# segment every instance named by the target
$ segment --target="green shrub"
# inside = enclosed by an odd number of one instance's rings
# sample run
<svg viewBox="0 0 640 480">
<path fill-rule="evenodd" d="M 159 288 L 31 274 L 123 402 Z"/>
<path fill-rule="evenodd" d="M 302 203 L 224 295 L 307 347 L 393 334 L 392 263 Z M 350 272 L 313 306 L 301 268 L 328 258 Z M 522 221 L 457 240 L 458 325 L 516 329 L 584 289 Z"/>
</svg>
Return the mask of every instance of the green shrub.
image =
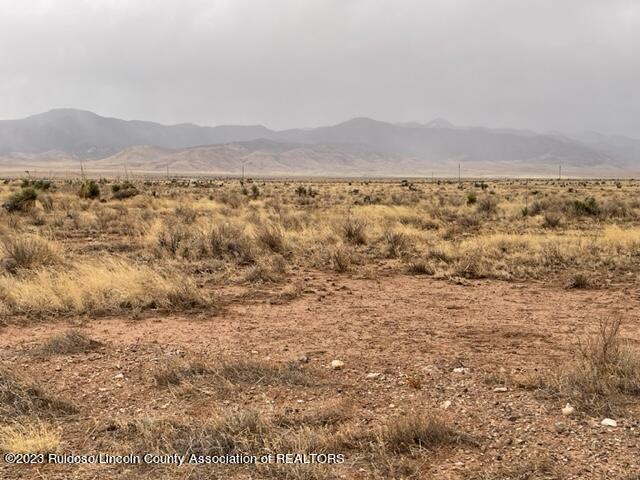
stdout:
<svg viewBox="0 0 640 480">
<path fill-rule="evenodd" d="M 13 194 L 3 206 L 8 212 L 21 211 L 26 211 L 33 207 L 38 197 L 36 190 L 32 187 L 26 187 Z"/>
<path fill-rule="evenodd" d="M 92 199 L 98 198 L 100 195 L 100 188 L 98 184 L 94 180 L 84 181 L 78 193 L 81 198 Z"/>
<path fill-rule="evenodd" d="M 477 196 L 475 192 L 473 191 L 472 191 L 467 194 L 467 205 L 472 205 L 476 203 L 477 201 Z"/>
<path fill-rule="evenodd" d="M 571 206 L 572 212 L 577 216 L 597 216 L 600 212 L 600 208 L 595 198 L 593 197 L 587 197 L 584 201 L 578 200 L 574 200 Z"/>
</svg>

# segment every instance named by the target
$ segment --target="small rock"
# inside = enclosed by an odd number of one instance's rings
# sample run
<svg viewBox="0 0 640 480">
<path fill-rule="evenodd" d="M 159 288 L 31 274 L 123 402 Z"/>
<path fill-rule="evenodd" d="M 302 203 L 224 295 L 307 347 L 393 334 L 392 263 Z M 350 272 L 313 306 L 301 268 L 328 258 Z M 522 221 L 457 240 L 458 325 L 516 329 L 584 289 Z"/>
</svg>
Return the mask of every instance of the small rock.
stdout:
<svg viewBox="0 0 640 480">
<path fill-rule="evenodd" d="M 56 372 L 57 371 L 61 371 L 62 369 L 62 367 L 58 365 L 58 366 L 55 367 Z"/>
<path fill-rule="evenodd" d="M 568 416 L 572 415 L 575 411 L 575 408 L 568 403 L 567 403 L 564 408 L 561 409 L 563 415 Z"/>
<path fill-rule="evenodd" d="M 309 359 L 307 355 L 302 355 L 297 359 L 299 363 L 308 363 L 309 361 Z"/>
<path fill-rule="evenodd" d="M 464 373 L 468 372 L 468 368 L 464 367 L 456 367 L 458 368 L 454 368 L 453 371 L 455 373 Z"/>
<path fill-rule="evenodd" d="M 122 379 L 124 378 L 124 374 L 123 373 L 119 373 L 117 374 L 112 378 L 117 379 Z"/>
<path fill-rule="evenodd" d="M 375 373 L 371 372 L 373 373 L 368 373 L 365 378 L 369 380 L 376 379 L 380 377 L 381 375 L 381 373 Z"/>
<path fill-rule="evenodd" d="M 449 400 L 447 400 L 441 403 L 440 408 L 444 409 L 445 410 L 449 408 L 451 406 L 452 402 Z"/>
<path fill-rule="evenodd" d="M 601 421 L 601 425 L 603 426 L 612 427 L 617 427 L 617 423 L 616 420 L 608 418 L 606 418 Z"/>
<path fill-rule="evenodd" d="M 330 364 L 332 369 L 337 370 L 342 369 L 344 366 L 344 362 L 336 359 L 337 360 L 332 360 Z"/>
<path fill-rule="evenodd" d="M 497 387 L 493 389 L 493 392 L 499 393 L 503 393 L 508 391 L 508 388 L 506 387 Z"/>
</svg>

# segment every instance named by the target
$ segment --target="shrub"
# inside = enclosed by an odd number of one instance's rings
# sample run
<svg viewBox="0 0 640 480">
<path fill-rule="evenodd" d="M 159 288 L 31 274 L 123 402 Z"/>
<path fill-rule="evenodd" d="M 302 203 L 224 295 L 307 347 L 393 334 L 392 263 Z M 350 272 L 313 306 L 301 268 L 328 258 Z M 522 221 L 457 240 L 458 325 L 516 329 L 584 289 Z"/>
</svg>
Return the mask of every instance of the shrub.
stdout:
<svg viewBox="0 0 640 480">
<path fill-rule="evenodd" d="M 542 225 L 544 229 L 545 228 L 551 229 L 559 227 L 561 223 L 561 216 L 558 214 L 553 212 L 545 213 Z"/>
<path fill-rule="evenodd" d="M 120 200 L 128 198 L 135 196 L 139 194 L 139 191 L 134 187 L 132 188 L 122 188 L 115 191 L 113 193 L 112 198 L 117 199 L 115 200 Z M 112 186 L 112 190 L 113 192 L 113 187 Z"/>
<path fill-rule="evenodd" d="M 578 200 L 574 200 L 571 205 L 572 213 L 576 216 L 597 216 L 600 212 L 600 208 L 595 198 L 593 197 L 587 197 L 584 201 Z"/>
<path fill-rule="evenodd" d="M 225 257 L 230 256 L 245 263 L 252 263 L 255 259 L 254 245 L 243 228 L 229 223 L 218 223 L 204 234 L 204 240 L 211 254 L 218 257 Z"/>
<path fill-rule="evenodd" d="M 366 244 L 367 239 L 366 234 L 367 223 L 366 220 L 349 216 L 343 222 L 341 226 L 342 236 L 350 243 L 360 245 Z"/>
<path fill-rule="evenodd" d="M 55 247 L 49 242 L 41 237 L 33 236 L 15 236 L 2 239 L 2 249 L 5 255 L 4 263 L 6 269 L 13 273 L 20 269 L 31 269 L 57 263 L 60 259 L 59 255 Z"/>
<path fill-rule="evenodd" d="M 475 192 L 474 191 L 467 193 L 467 199 L 466 201 L 467 205 L 472 205 L 476 204 L 477 200 L 477 196 Z"/>
<path fill-rule="evenodd" d="M 256 237 L 259 242 L 275 253 L 283 253 L 287 250 L 284 231 L 279 225 L 272 223 L 266 223 L 261 225 L 257 228 Z"/>
<path fill-rule="evenodd" d="M 96 183 L 94 180 L 84 181 L 78 193 L 81 198 L 90 199 L 97 199 L 100 195 L 100 188 L 97 182 Z"/>
<path fill-rule="evenodd" d="M 411 274 L 418 275 L 434 275 L 435 271 L 431 265 L 428 262 L 419 260 L 411 262 L 408 266 L 408 269 Z"/>
<path fill-rule="evenodd" d="M 42 348 L 43 352 L 50 354 L 71 354 L 88 352 L 94 350 L 102 345 L 102 343 L 91 339 L 87 337 L 77 330 L 71 329 L 63 333 L 50 338 Z"/>
<path fill-rule="evenodd" d="M 551 373 L 545 377 L 538 379 L 538 386 L 561 398 L 569 400 L 573 405 L 589 414 L 604 415 L 614 415 L 623 411 L 622 395 L 640 395 L 640 351 L 620 338 L 619 331 L 621 323 L 619 319 L 612 320 L 608 319 L 600 322 L 598 332 L 590 337 L 579 347 L 576 360 L 559 371 Z"/>
<path fill-rule="evenodd" d="M 389 258 L 395 258 L 401 255 L 402 252 L 407 248 L 409 244 L 409 240 L 406 234 L 399 231 L 387 230 L 384 234 L 384 239 L 386 243 L 386 253 Z"/>
<path fill-rule="evenodd" d="M 592 282 L 588 276 L 584 273 L 578 272 L 571 276 L 567 284 L 567 288 L 572 289 L 586 289 L 590 287 Z"/>
<path fill-rule="evenodd" d="M 21 211 L 27 211 L 33 207 L 38 197 L 36 190 L 32 187 L 26 187 L 13 194 L 3 206 L 8 212 Z"/>
<path fill-rule="evenodd" d="M 486 195 L 480 199 L 477 203 L 477 211 L 485 215 L 494 215 L 497 211 L 498 203 L 498 199 L 493 196 Z"/>
</svg>

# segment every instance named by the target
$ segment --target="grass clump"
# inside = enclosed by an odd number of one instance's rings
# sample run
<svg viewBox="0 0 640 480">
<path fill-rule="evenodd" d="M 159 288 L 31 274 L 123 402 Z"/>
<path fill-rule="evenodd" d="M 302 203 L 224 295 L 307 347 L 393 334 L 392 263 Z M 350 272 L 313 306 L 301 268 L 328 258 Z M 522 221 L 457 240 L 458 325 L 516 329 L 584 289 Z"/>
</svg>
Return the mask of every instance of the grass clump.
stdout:
<svg viewBox="0 0 640 480">
<path fill-rule="evenodd" d="M 15 453 L 48 453 L 56 451 L 60 443 L 60 437 L 58 432 L 46 423 L 36 421 L 32 421 L 24 424 L 15 423 L 10 425 L 0 427 L 0 451 Z"/>
<path fill-rule="evenodd" d="M 470 437 L 461 433 L 450 427 L 444 419 L 431 415 L 423 416 L 411 415 L 390 420 L 380 431 L 379 439 L 386 451 L 399 454 L 408 453 L 415 449 L 434 449 L 441 446 L 452 445 L 470 444 L 474 443 Z"/>
<path fill-rule="evenodd" d="M 60 257 L 57 249 L 52 243 L 41 237 L 28 235 L 12 236 L 3 238 L 0 242 L 4 256 L 3 262 L 5 269 L 12 273 L 16 273 L 18 269 L 33 269 L 44 266 L 54 265 L 60 261 Z"/>
<path fill-rule="evenodd" d="M 640 395 L 640 350 L 619 338 L 620 319 L 600 321 L 598 333 L 587 338 L 578 350 L 576 360 L 558 371 L 538 380 L 538 386 L 558 397 L 565 399 L 586 413 L 598 415 L 613 415 L 624 412 L 624 395 Z"/>
<path fill-rule="evenodd" d="M 102 343 L 91 339 L 87 337 L 80 332 L 74 329 L 70 329 L 63 333 L 51 337 L 42 348 L 42 352 L 49 354 L 68 354 L 85 353 L 96 349 L 100 347 Z"/>
<path fill-rule="evenodd" d="M 366 229 L 368 224 L 365 219 L 349 216 L 342 223 L 340 227 L 342 235 L 347 242 L 356 245 L 363 245 L 367 243 Z"/>
<path fill-rule="evenodd" d="M 58 413 L 74 413 L 77 409 L 68 402 L 50 397 L 38 386 L 34 384 L 26 384 L 22 382 L 9 372 L 0 368 L 0 420 L 12 420 L 19 416 L 35 416 L 50 415 Z"/>
<path fill-rule="evenodd" d="M 157 271 L 146 265 L 141 265 L 120 259 L 107 257 L 89 262 L 77 262 L 68 266 L 64 269 L 55 268 L 35 271 L 31 275 L 19 278 L 0 276 L 0 312 L 7 314 L 53 315 L 60 314 L 112 313 L 130 310 L 192 308 L 213 305 L 210 296 L 196 285 L 193 280 L 174 270 Z"/>
</svg>

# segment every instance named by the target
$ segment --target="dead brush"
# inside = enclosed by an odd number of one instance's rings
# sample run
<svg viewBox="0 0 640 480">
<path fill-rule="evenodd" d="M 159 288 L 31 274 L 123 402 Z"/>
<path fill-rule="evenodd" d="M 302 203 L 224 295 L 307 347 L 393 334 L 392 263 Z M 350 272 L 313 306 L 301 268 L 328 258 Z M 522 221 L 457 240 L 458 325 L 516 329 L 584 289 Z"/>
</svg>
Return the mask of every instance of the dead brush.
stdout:
<svg viewBox="0 0 640 480">
<path fill-rule="evenodd" d="M 181 384 L 183 380 L 196 376 L 202 376 L 212 379 L 222 385 L 275 385 L 304 386 L 312 384 L 306 373 L 297 362 L 289 362 L 281 365 L 251 360 L 239 360 L 221 359 L 214 365 L 199 362 L 183 364 L 173 361 L 164 363 L 152 370 L 152 375 L 155 386 L 164 387 Z"/>
<path fill-rule="evenodd" d="M 441 446 L 452 445 L 475 445 L 476 443 L 470 436 L 461 433 L 450 427 L 444 419 L 431 415 L 423 416 L 414 414 L 409 416 L 399 417 L 391 420 L 378 431 L 377 438 L 380 446 L 383 450 L 397 454 L 408 453 L 416 449 L 434 449 Z"/>
<path fill-rule="evenodd" d="M 325 265 L 337 272 L 341 273 L 348 272 L 352 267 L 354 263 L 354 254 L 353 250 L 344 245 L 338 245 L 334 246 L 324 248 L 325 261 Z"/>
<path fill-rule="evenodd" d="M 274 223 L 263 223 L 256 228 L 256 238 L 258 242 L 274 253 L 285 254 L 288 249 L 284 230 L 281 226 Z"/>
<path fill-rule="evenodd" d="M 25 384 L 17 379 L 14 375 L 5 370 L 0 369 L 0 420 L 10 420 L 22 415 L 35 416 L 75 413 L 77 411 L 76 407 L 65 401 L 51 397 L 42 391 L 40 387 L 34 384 Z"/>
<path fill-rule="evenodd" d="M 37 236 L 28 236 L 14 236 L 6 237 L 1 240 L 2 247 L 5 257 L 4 263 L 6 269 L 13 273 L 20 269 L 31 269 L 56 264 L 61 260 L 58 250 L 52 243 L 41 237 Z"/>
<path fill-rule="evenodd" d="M 201 362 L 192 362 L 182 365 L 174 361 L 168 361 L 154 368 L 151 373 L 154 383 L 158 387 L 165 387 L 179 385 L 182 381 L 195 376 L 203 376 L 212 373 L 212 370 L 205 364 Z"/>
<path fill-rule="evenodd" d="M 180 219 L 182 223 L 190 225 L 194 223 L 197 217 L 198 213 L 194 208 L 188 205 L 179 205 L 175 210 L 175 215 Z"/>
<path fill-rule="evenodd" d="M 193 237 L 187 228 L 182 225 L 166 225 L 157 233 L 156 242 L 158 253 L 166 252 L 173 256 L 177 256 L 183 252 Z"/>
<path fill-rule="evenodd" d="M 282 365 L 276 365 L 271 363 L 248 360 L 240 360 L 234 361 L 224 360 L 214 369 L 214 373 L 219 377 L 233 384 L 250 384 L 302 386 L 310 385 L 310 380 L 306 373 L 297 362 L 289 362 Z"/>
<path fill-rule="evenodd" d="M 286 262 L 282 257 L 278 256 L 270 259 L 261 259 L 249 268 L 245 275 L 245 280 L 251 283 L 277 283 L 285 279 L 287 268 Z"/>
<path fill-rule="evenodd" d="M 363 245 L 367 243 L 366 231 L 368 224 L 365 219 L 351 216 L 348 216 L 340 225 L 340 230 L 343 237 L 349 243 L 356 245 Z"/>
<path fill-rule="evenodd" d="M 252 263 L 255 259 L 255 251 L 254 244 L 243 227 L 227 222 L 222 222 L 214 225 L 204 233 L 204 240 L 209 250 L 214 257 L 223 258 L 233 258 L 244 263 Z"/>
<path fill-rule="evenodd" d="M 432 265 L 428 261 L 417 259 L 410 262 L 407 267 L 410 274 L 417 275 L 435 275 L 435 270 Z"/>
<path fill-rule="evenodd" d="M 287 427 L 301 426 L 314 427 L 324 427 L 338 425 L 351 419 L 353 414 L 353 406 L 349 403 L 345 401 L 337 401 L 324 406 L 319 409 L 308 411 L 299 411 L 296 409 L 289 408 L 274 417 L 274 421 L 277 425 Z"/>
<path fill-rule="evenodd" d="M 406 251 L 410 244 L 408 236 L 404 233 L 400 231 L 394 230 L 386 230 L 383 235 L 384 243 L 385 241 L 386 256 L 389 258 L 395 258 L 400 257 L 402 253 Z"/>
<path fill-rule="evenodd" d="M 96 349 L 103 345 L 102 343 L 91 339 L 87 337 L 80 332 L 74 329 L 70 329 L 63 333 L 52 337 L 42 346 L 41 351 L 46 354 L 68 354 L 85 353 Z"/>
<path fill-rule="evenodd" d="M 528 460 L 509 465 L 491 467 L 473 474 L 468 477 L 472 480 L 530 480 L 563 479 L 565 476 L 561 468 L 557 466 L 549 456 L 544 455 L 540 455 Z"/>
<path fill-rule="evenodd" d="M 117 422 L 108 426 L 104 429 L 130 441 L 131 449 L 136 452 L 173 453 L 204 455 L 223 455 L 241 452 L 250 452 L 254 454 L 265 451 L 265 443 L 269 437 L 274 435 L 272 424 L 255 412 L 249 410 L 221 416 L 205 422 L 185 421 L 181 419 L 154 419 L 146 417 L 125 422 Z"/>
<path fill-rule="evenodd" d="M 566 285 L 566 289 L 587 289 L 592 287 L 593 283 L 589 276 L 582 272 L 577 272 L 572 275 L 569 279 Z"/>
<path fill-rule="evenodd" d="M 589 414 L 604 415 L 612 415 L 624 413 L 624 395 L 640 395 L 640 349 L 621 339 L 619 333 L 621 323 L 620 319 L 607 319 L 600 322 L 598 332 L 586 338 L 579 347 L 576 360 L 557 371 L 537 379 L 539 387 L 556 397 L 565 398 L 579 409 Z"/>
</svg>

